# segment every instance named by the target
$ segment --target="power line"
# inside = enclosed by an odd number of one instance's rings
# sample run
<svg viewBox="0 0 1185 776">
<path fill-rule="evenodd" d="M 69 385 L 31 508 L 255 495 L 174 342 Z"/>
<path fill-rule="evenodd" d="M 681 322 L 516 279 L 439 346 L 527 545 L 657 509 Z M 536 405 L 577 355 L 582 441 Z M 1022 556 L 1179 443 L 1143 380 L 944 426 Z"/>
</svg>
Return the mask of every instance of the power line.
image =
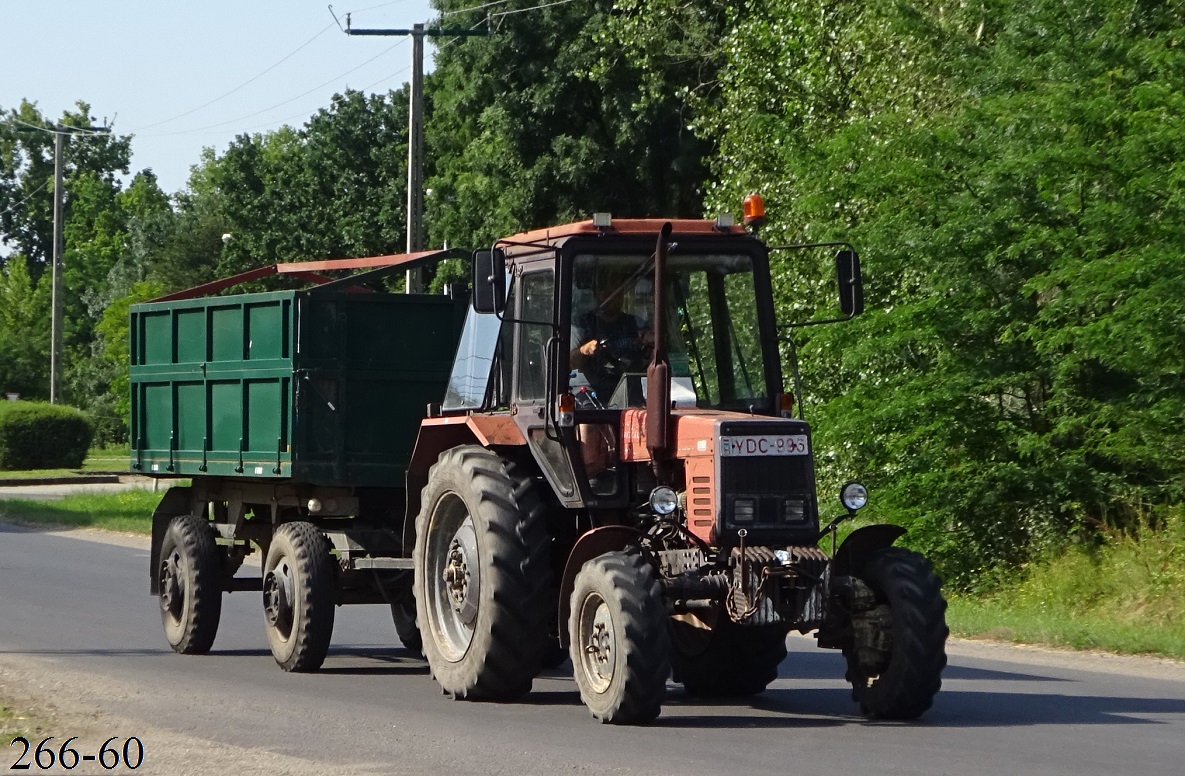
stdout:
<svg viewBox="0 0 1185 776">
<path fill-rule="evenodd" d="M 278 125 L 282 126 L 291 121 L 309 116 L 309 112 L 305 111 L 282 119 L 259 124 L 247 128 L 243 131 L 252 131 L 270 128 Z M 407 71 L 410 66 L 406 66 L 359 90 L 364 94 L 375 86 L 385 82 Z"/>
<path fill-rule="evenodd" d="M 81 127 L 74 127 L 66 125 L 59 125 L 56 127 L 49 127 L 33 124 L 12 116 L 10 120 L 26 127 L 54 135 L 85 135 L 92 136 L 102 134 L 106 134 L 110 132 L 109 128 Z"/>
<path fill-rule="evenodd" d="M 192 114 L 209 106 L 237 92 L 267 74 L 311 44 L 335 25 L 329 24 L 315 35 L 279 60 L 245 82 L 201 105 L 172 117 L 137 128 L 143 130 L 166 124 Z"/>
<path fill-rule="evenodd" d="M 572 2 L 575 0 L 556 0 L 558 1 L 521 9 L 515 9 L 494 13 L 489 15 L 489 19 L 536 10 L 557 6 Z"/>
<path fill-rule="evenodd" d="M 47 177 L 46 181 L 27 195 L 20 201 L 11 206 L 14 208 L 22 205 L 38 193 L 46 188 L 49 183 L 49 179 Z"/>
<path fill-rule="evenodd" d="M 357 9 L 346 12 L 349 13 L 359 13 L 398 4 L 409 2 L 409 0 L 392 0 L 387 2 L 365 8 Z"/>
<path fill-rule="evenodd" d="M 251 118 L 291 103 L 305 96 L 334 83 L 378 59 L 406 42 L 406 38 L 399 41 L 378 54 L 345 72 L 291 98 L 254 112 L 229 120 L 206 126 L 174 132 L 162 133 L 155 133 L 149 136 L 156 137 L 195 134 L 237 123 L 246 119 Z"/>
<path fill-rule="evenodd" d="M 445 17 L 469 12 L 505 4 L 511 0 L 493 0 L 493 2 L 489 2 L 473 7 L 453 11 L 441 12 L 441 17 Z"/>
</svg>

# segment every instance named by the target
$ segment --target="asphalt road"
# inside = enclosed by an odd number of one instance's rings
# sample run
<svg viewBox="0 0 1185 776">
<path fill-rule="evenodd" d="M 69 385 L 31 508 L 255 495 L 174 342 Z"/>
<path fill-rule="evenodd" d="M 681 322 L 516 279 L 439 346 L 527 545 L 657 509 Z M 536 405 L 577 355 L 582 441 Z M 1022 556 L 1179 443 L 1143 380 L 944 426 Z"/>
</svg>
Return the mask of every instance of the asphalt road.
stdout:
<svg viewBox="0 0 1185 776">
<path fill-rule="evenodd" d="M 273 757 L 288 765 L 267 772 L 310 772 L 497 774 L 869 774 L 1185 774 L 1185 669 L 1178 664 L 956 644 L 936 704 L 919 723 L 867 723 L 849 699 L 840 655 L 815 648 L 809 639 L 793 637 L 778 682 L 752 702 L 719 705 L 689 700 L 673 684 L 661 718 L 644 729 L 596 725 L 581 704 L 571 676 L 561 671 L 541 676 L 527 700 L 510 705 L 455 702 L 442 697 L 424 662 L 399 647 L 387 611 L 380 607 L 339 607 L 332 651 L 321 673 L 286 675 L 276 667 L 267 648 L 258 594 L 238 593 L 226 597 L 219 636 L 209 657 L 173 655 L 163 638 L 155 600 L 148 595 L 147 549 L 139 539 L 117 544 L 0 525 L 0 678 L 34 681 L 58 708 L 81 703 L 98 734 L 109 717 L 122 727 L 103 734 L 142 737 L 147 765 L 138 772 L 206 772 Z M 188 742 L 182 747 L 162 743 L 175 734 Z M 74 732 L 53 730 L 59 741 Z"/>
</svg>

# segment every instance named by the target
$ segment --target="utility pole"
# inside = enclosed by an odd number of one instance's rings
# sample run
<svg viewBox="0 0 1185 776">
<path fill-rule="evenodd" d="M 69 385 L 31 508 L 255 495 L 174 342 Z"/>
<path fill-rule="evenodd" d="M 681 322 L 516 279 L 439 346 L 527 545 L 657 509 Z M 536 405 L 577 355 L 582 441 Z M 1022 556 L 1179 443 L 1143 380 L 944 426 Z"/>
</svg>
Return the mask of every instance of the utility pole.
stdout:
<svg viewBox="0 0 1185 776">
<path fill-rule="evenodd" d="M 487 30 L 434 28 L 426 29 L 424 24 L 414 24 L 412 29 L 353 29 L 347 13 L 345 31 L 347 35 L 370 36 L 412 36 L 412 74 L 409 99 L 409 136 L 407 202 L 407 226 L 406 253 L 413 253 L 423 249 L 422 219 L 423 215 L 423 64 L 425 36 L 485 36 L 490 34 Z M 423 293 L 422 268 L 406 270 L 405 293 Z"/>
<path fill-rule="evenodd" d="M 51 288 L 51 353 L 50 376 L 50 404 L 57 404 L 60 398 L 62 323 L 61 265 L 64 244 L 63 231 L 63 213 L 64 201 L 62 159 L 65 133 L 58 130 L 55 134 L 53 234 Z"/>
<path fill-rule="evenodd" d="M 51 255 L 51 314 L 50 403 L 59 403 L 61 399 L 61 389 L 63 306 L 62 282 L 64 243 L 64 179 L 63 160 L 65 139 L 70 135 L 109 133 L 111 128 L 87 126 L 83 127 L 60 125 L 45 127 L 18 122 L 25 125 L 20 131 L 37 131 L 53 134 L 55 138 L 54 151 L 54 170 L 53 241 Z"/>
<path fill-rule="evenodd" d="M 409 98 L 409 133 L 406 252 L 411 253 L 421 250 L 424 246 L 422 231 L 423 197 L 423 85 L 424 24 L 414 24 L 412 35 L 412 75 Z M 424 292 L 422 267 L 406 270 L 405 289 L 407 293 L 420 293 Z"/>
</svg>

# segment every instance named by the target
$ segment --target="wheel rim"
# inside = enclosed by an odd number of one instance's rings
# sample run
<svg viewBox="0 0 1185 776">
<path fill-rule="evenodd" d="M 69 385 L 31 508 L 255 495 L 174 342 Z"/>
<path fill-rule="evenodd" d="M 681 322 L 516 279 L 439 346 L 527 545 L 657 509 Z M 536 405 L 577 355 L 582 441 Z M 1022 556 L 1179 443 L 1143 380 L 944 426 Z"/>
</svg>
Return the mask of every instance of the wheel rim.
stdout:
<svg viewBox="0 0 1185 776">
<path fill-rule="evenodd" d="M 435 634 L 447 660 L 456 662 L 463 658 L 473 639 L 480 607 L 481 581 L 479 548 L 474 523 L 462 500 L 454 494 L 448 494 L 437 506 L 428 535 L 427 568 L 427 587 Z"/>
<path fill-rule="evenodd" d="M 291 636 L 294 612 L 292 604 L 293 598 L 293 576 L 291 567 L 286 557 L 282 557 L 274 568 L 268 571 L 264 581 L 264 606 L 267 623 L 286 640 Z"/>
<path fill-rule="evenodd" d="M 616 653 L 612 618 L 608 605 L 598 594 L 590 593 L 583 601 L 579 617 L 580 628 L 579 635 L 580 658 L 579 665 L 591 689 L 598 693 L 605 693 L 611 684 L 616 666 Z"/>
<path fill-rule="evenodd" d="M 160 580 L 160 605 L 164 613 L 174 622 L 180 622 L 184 611 L 185 600 L 184 587 L 182 580 L 182 559 L 179 552 L 175 551 L 161 562 Z"/>
</svg>

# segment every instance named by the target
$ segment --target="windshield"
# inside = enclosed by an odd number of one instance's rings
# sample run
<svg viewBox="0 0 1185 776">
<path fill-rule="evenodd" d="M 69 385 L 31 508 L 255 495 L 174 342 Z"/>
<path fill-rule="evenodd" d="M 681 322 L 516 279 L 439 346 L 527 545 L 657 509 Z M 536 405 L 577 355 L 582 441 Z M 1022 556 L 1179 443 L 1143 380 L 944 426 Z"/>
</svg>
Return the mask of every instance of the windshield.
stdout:
<svg viewBox="0 0 1185 776">
<path fill-rule="evenodd" d="M 745 255 L 725 254 L 669 255 L 666 306 L 667 349 L 672 371 L 672 399 L 677 406 L 747 410 L 765 398 L 764 371 L 751 259 Z M 570 344 L 570 386 L 580 406 L 614 408 L 645 406 L 645 371 L 653 352 L 652 318 L 654 313 L 653 264 L 648 256 L 605 256 L 586 254 L 575 257 Z"/>
</svg>

